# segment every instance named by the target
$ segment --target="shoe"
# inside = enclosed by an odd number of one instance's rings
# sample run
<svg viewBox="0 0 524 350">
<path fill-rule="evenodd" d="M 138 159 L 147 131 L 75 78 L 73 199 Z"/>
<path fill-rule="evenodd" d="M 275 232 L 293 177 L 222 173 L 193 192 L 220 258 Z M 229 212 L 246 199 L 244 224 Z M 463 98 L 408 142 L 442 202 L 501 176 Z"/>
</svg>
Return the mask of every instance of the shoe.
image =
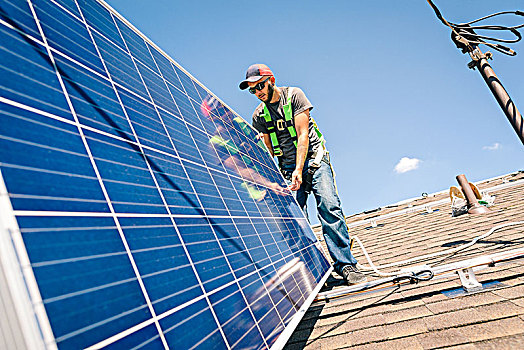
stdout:
<svg viewBox="0 0 524 350">
<path fill-rule="evenodd" d="M 350 285 L 359 283 L 367 281 L 367 277 L 361 272 L 357 269 L 356 265 L 345 265 L 342 269 L 342 275 L 347 284 Z"/>
</svg>

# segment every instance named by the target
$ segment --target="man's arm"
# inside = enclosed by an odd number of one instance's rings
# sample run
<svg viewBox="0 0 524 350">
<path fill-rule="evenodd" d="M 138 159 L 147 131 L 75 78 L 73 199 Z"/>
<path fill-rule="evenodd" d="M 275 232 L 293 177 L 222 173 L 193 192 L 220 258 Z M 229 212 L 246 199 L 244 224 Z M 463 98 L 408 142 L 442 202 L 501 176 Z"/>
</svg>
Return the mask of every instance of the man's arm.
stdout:
<svg viewBox="0 0 524 350">
<path fill-rule="evenodd" d="M 289 193 L 287 189 L 282 187 L 277 183 L 272 182 L 267 179 L 259 174 L 253 169 L 245 166 L 243 162 L 239 160 L 235 157 L 231 156 L 223 162 L 228 167 L 237 171 L 243 178 L 247 180 L 258 184 L 266 187 L 270 189 L 274 192 L 281 195 L 284 194 Z"/>
<path fill-rule="evenodd" d="M 295 116 L 295 127 L 297 135 L 297 147 L 296 162 L 296 166 L 291 179 L 292 183 L 290 189 L 294 191 L 298 190 L 302 183 L 302 173 L 307 154 L 308 149 L 309 145 L 309 109 L 308 109 Z"/>
</svg>

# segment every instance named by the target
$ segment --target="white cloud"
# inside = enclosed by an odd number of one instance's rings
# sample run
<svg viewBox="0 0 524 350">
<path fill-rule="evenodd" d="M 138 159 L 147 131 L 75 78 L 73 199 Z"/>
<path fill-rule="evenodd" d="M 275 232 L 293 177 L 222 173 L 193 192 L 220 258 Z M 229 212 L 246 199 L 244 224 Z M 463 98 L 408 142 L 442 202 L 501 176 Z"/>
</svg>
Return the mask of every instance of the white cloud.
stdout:
<svg viewBox="0 0 524 350">
<path fill-rule="evenodd" d="M 493 151 L 498 150 L 502 147 L 501 146 L 500 144 L 496 142 L 497 143 L 495 143 L 491 146 L 485 146 L 481 149 Z"/>
<path fill-rule="evenodd" d="M 420 159 L 414 158 L 403 157 L 395 167 L 395 169 L 394 169 L 396 173 L 404 173 L 410 171 L 415 170 L 419 167 L 419 163 L 422 161 Z"/>
</svg>

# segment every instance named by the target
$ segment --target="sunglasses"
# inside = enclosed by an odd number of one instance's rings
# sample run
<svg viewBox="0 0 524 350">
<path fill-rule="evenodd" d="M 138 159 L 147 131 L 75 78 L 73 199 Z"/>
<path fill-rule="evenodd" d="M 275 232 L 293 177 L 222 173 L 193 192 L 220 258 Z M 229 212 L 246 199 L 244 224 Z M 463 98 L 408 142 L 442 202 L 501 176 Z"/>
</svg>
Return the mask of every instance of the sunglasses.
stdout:
<svg viewBox="0 0 524 350">
<path fill-rule="evenodd" d="M 255 94 L 257 90 L 259 91 L 263 89 L 265 85 L 265 82 L 271 78 L 269 77 L 264 80 L 258 83 L 253 87 L 251 87 L 250 86 L 249 91 L 251 94 Z"/>
</svg>

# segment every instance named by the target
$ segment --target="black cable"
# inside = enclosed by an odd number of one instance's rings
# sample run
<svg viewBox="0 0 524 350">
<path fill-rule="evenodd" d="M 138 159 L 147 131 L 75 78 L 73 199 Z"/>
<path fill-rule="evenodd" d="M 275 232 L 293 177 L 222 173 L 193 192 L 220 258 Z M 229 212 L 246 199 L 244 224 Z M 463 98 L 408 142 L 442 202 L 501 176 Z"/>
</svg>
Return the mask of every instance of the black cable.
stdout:
<svg viewBox="0 0 524 350">
<path fill-rule="evenodd" d="M 428 270 L 422 270 L 415 273 L 416 272 L 410 273 L 412 274 L 401 275 L 394 277 L 392 281 L 393 283 L 398 284 L 402 281 L 405 280 L 409 280 L 411 284 L 416 284 L 421 281 L 428 281 L 434 277 L 434 274 L 432 270 L 426 269 Z"/>
<path fill-rule="evenodd" d="M 377 285 L 374 285 L 374 287 L 384 284 L 389 283 L 394 283 L 395 285 L 394 289 L 376 300 L 365 306 L 361 307 L 355 312 L 351 314 L 345 319 L 338 322 L 327 330 L 312 340 L 307 342 L 306 345 L 310 345 L 325 335 L 336 329 L 342 325 L 346 322 L 351 318 L 357 315 L 366 309 L 384 300 L 396 292 L 400 290 L 401 286 L 400 282 L 405 280 L 409 280 L 411 284 L 415 284 L 421 281 L 428 281 L 434 277 L 434 272 L 428 269 L 427 270 L 423 270 L 409 274 L 402 275 L 396 276 L 381 283 Z"/>
<path fill-rule="evenodd" d="M 443 16 L 432 0 L 427 0 L 434 11 L 438 19 L 445 25 L 451 28 L 454 33 L 467 41 L 467 45 L 463 42 L 457 43 L 456 37 L 454 40 L 460 48 L 462 48 L 464 53 L 473 51 L 474 47 L 472 46 L 483 45 L 488 46 L 504 54 L 512 56 L 516 55 L 515 51 L 508 47 L 497 43 L 515 43 L 520 41 L 523 38 L 518 29 L 523 28 L 524 24 L 513 26 L 491 25 L 478 25 L 472 26 L 472 24 L 480 22 L 487 19 L 502 15 L 509 14 L 524 16 L 524 12 L 520 11 L 503 11 L 482 17 L 478 19 L 463 23 L 455 23 L 447 21 Z M 508 31 L 516 38 L 510 39 L 503 39 L 490 36 L 476 34 L 474 30 L 503 31 Z"/>
<path fill-rule="evenodd" d="M 327 330 L 315 338 L 311 340 L 307 340 L 306 345 L 310 345 L 320 339 L 327 334 L 338 328 L 350 319 L 363 311 L 368 308 L 379 303 L 395 293 L 400 290 L 401 286 L 397 283 L 396 287 L 385 295 L 381 297 L 367 305 L 359 308 L 357 311 L 351 314 L 346 318 L 343 320 L 338 322 Z"/>
</svg>

